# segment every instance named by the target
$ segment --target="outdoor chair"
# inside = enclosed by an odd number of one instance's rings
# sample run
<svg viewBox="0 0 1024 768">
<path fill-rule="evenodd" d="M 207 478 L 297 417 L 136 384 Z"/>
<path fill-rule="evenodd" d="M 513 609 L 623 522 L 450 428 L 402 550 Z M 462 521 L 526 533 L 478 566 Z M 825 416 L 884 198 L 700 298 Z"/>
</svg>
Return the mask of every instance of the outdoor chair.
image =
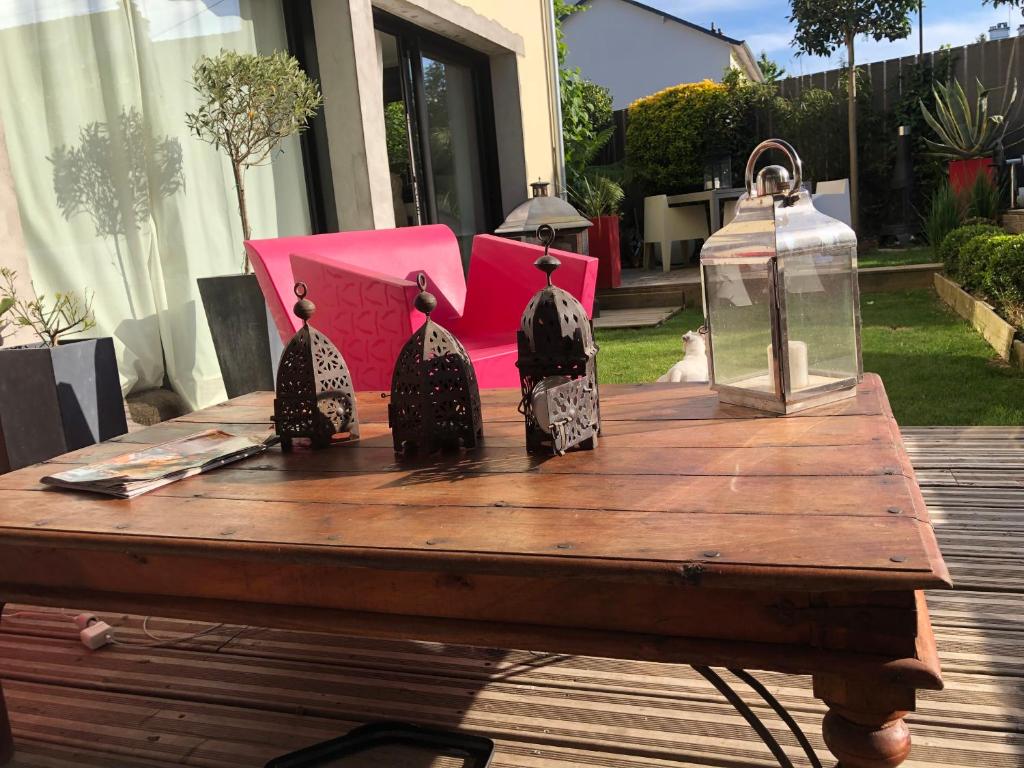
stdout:
<svg viewBox="0 0 1024 768">
<path fill-rule="evenodd" d="M 814 207 L 820 212 L 844 223 L 852 227 L 852 222 L 849 179 L 839 179 L 841 180 L 821 181 L 817 183 L 815 192 L 812 197 Z"/>
<path fill-rule="evenodd" d="M 699 239 L 705 239 L 709 236 L 707 218 L 704 206 L 692 205 L 669 207 L 667 194 L 646 197 L 644 201 L 644 225 L 643 268 L 648 270 L 650 263 L 650 252 L 654 245 L 659 245 L 663 272 L 669 272 L 671 268 L 671 246 L 674 241 L 689 241 Z"/>
<path fill-rule="evenodd" d="M 311 322 L 340 348 L 358 390 L 390 389 L 393 366 L 403 345 L 425 319 L 412 305 L 418 290 L 416 279 L 421 272 L 426 276 L 428 289 L 438 300 L 432 318 L 455 334 L 471 357 L 481 388 L 518 387 L 516 334 L 525 305 L 545 283 L 545 275 L 532 265 L 544 250 L 539 246 L 486 234 L 474 237 L 467 281 L 464 276 L 458 241 L 446 225 L 423 226 L 249 241 L 245 245 L 281 338 L 287 340 L 302 326 L 293 313 L 295 281 L 303 281 L 318 311 Z M 589 315 L 592 311 L 597 275 L 597 259 L 553 250 L 563 265 L 554 273 L 553 282 L 580 300 Z"/>
</svg>

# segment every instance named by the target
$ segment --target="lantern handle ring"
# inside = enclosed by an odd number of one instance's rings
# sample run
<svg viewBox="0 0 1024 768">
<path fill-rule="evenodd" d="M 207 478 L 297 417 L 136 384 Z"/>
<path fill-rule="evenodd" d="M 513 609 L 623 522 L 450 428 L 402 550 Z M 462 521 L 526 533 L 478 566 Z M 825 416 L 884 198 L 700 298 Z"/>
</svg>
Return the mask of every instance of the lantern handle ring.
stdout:
<svg viewBox="0 0 1024 768">
<path fill-rule="evenodd" d="M 792 196 L 800 190 L 802 183 L 802 161 L 792 145 L 782 139 L 769 139 L 760 143 L 753 151 L 747 163 L 745 174 L 745 185 L 748 197 L 753 195 L 754 172 L 756 161 L 764 152 L 774 149 L 785 154 L 793 171 L 793 177 L 791 181 L 788 196 Z"/>
</svg>

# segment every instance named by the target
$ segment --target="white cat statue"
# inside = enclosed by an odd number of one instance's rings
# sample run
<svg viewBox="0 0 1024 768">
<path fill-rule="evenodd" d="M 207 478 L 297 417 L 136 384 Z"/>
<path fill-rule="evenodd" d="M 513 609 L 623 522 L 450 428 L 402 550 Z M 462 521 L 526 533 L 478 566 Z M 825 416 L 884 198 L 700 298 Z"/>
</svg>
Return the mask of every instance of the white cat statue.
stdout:
<svg viewBox="0 0 1024 768">
<path fill-rule="evenodd" d="M 677 383 L 694 382 L 708 383 L 708 365 L 704 335 L 700 332 L 689 331 L 682 335 L 684 358 L 675 364 L 662 376 L 656 381 L 660 383 L 665 382 Z"/>
</svg>

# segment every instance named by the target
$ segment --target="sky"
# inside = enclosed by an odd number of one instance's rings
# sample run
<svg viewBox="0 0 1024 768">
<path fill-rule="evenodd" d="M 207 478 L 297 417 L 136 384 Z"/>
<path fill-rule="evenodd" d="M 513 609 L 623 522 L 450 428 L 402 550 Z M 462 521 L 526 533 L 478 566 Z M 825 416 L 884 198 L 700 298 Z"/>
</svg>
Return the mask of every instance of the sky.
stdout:
<svg viewBox="0 0 1024 768">
<path fill-rule="evenodd" d="M 807 74 L 838 66 L 841 54 L 837 53 L 829 60 L 796 55 L 790 46 L 793 34 L 792 24 L 788 21 L 790 3 L 786 0 L 644 0 L 647 4 L 684 19 L 708 27 L 712 22 L 728 36 L 746 40 L 756 57 L 763 49 L 774 60 L 786 68 L 788 75 Z M 924 50 L 934 50 L 947 43 L 956 46 L 970 43 L 996 23 L 1009 21 L 1013 34 L 1024 20 L 1020 10 L 994 9 L 978 0 L 924 0 Z M 857 40 L 856 52 L 857 63 L 867 63 L 918 53 L 917 17 L 912 18 L 915 30 L 910 38 L 894 42 L 867 40 Z"/>
</svg>

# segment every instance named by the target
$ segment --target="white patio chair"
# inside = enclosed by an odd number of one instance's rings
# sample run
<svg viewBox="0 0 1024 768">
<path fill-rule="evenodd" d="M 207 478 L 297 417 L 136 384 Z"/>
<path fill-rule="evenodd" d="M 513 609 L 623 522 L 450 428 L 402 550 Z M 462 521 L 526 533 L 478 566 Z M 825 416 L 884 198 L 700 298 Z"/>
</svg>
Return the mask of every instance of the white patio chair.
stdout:
<svg viewBox="0 0 1024 768">
<path fill-rule="evenodd" d="M 812 200 L 815 207 L 820 212 L 851 226 L 852 222 L 849 179 L 839 179 L 841 180 L 822 181 L 818 182 Z"/>
<path fill-rule="evenodd" d="M 644 201 L 644 229 L 643 268 L 648 270 L 650 263 L 650 249 L 657 244 L 661 254 L 663 272 L 669 272 L 671 268 L 671 246 L 674 241 L 685 241 L 699 239 L 707 239 L 709 235 L 705 207 L 701 205 L 689 205 L 669 208 L 666 194 L 646 197 Z"/>
</svg>

